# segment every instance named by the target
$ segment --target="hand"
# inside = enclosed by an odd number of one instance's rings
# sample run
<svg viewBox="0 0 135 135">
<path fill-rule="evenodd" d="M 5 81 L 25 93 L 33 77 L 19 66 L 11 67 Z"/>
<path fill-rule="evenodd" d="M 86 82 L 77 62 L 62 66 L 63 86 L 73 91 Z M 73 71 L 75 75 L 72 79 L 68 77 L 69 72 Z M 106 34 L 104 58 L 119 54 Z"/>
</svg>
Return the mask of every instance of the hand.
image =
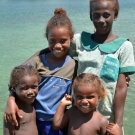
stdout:
<svg viewBox="0 0 135 135">
<path fill-rule="evenodd" d="M 20 115 L 19 109 L 14 100 L 10 99 L 10 96 L 7 102 L 7 105 L 5 110 L 4 117 L 5 122 L 9 122 L 13 125 L 18 126 L 18 122 L 16 116 L 16 115 L 20 118 L 22 118 L 21 113 Z"/>
<path fill-rule="evenodd" d="M 107 126 L 107 129 L 106 129 L 107 133 L 109 133 L 109 135 L 122 135 L 122 131 L 121 128 L 117 124 L 114 124 L 114 123 L 109 123 L 109 125 Z M 108 135 L 108 134 L 107 135 Z"/>
<path fill-rule="evenodd" d="M 66 106 L 73 104 L 72 103 L 72 97 L 70 95 L 66 94 L 65 95 L 61 101 L 61 103 L 65 105 Z"/>
<path fill-rule="evenodd" d="M 127 86 L 129 86 L 130 78 L 127 74 L 126 76 L 126 82 Z"/>
</svg>

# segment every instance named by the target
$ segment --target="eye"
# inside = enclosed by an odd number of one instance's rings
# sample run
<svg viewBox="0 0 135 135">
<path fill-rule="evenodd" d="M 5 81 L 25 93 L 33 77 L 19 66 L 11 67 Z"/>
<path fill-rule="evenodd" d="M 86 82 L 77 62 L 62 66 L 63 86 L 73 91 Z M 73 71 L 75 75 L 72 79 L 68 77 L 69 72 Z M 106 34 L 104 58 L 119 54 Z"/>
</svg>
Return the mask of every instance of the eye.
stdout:
<svg viewBox="0 0 135 135">
<path fill-rule="evenodd" d="M 39 88 L 37 87 L 39 86 L 33 86 L 30 88 L 35 89 Z"/>
<path fill-rule="evenodd" d="M 24 87 L 19 88 L 22 90 L 27 90 L 28 88 L 24 86 Z"/>
<path fill-rule="evenodd" d="M 63 44 L 67 41 L 66 39 L 62 39 L 60 43 Z"/>
<path fill-rule="evenodd" d="M 55 39 L 49 39 L 49 43 L 52 44 L 56 43 Z"/>
<path fill-rule="evenodd" d="M 105 16 L 103 17 L 107 19 L 110 15 L 109 13 L 105 13 L 103 16 Z"/>
<path fill-rule="evenodd" d="M 82 100 L 84 98 L 81 96 L 76 96 L 77 99 Z"/>
<path fill-rule="evenodd" d="M 97 13 L 94 13 L 93 17 L 95 18 L 99 18 L 101 16 Z"/>
<path fill-rule="evenodd" d="M 88 96 L 87 99 L 91 99 L 95 97 L 96 96 Z"/>
</svg>

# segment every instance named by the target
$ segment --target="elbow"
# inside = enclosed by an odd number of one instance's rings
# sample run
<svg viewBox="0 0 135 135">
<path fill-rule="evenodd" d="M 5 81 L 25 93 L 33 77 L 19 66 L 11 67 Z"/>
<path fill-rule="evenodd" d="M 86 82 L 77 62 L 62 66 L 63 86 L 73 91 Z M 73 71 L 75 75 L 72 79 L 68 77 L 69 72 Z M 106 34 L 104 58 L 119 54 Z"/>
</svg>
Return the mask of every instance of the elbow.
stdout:
<svg viewBox="0 0 135 135">
<path fill-rule="evenodd" d="M 59 125 L 58 127 L 58 125 L 53 123 L 52 126 L 54 130 L 58 130 L 61 129 Z"/>
</svg>

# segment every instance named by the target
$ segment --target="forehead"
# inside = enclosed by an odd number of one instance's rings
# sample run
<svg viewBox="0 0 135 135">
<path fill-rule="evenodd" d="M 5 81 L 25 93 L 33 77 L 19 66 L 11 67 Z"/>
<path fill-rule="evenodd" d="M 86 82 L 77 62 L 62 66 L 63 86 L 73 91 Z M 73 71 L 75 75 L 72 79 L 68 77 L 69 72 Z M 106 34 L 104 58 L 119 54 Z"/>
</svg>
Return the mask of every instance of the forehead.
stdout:
<svg viewBox="0 0 135 135">
<path fill-rule="evenodd" d="M 38 84 L 38 79 L 36 75 L 24 75 L 23 77 L 19 78 L 19 84 L 28 84 L 37 82 Z"/>
<path fill-rule="evenodd" d="M 96 90 L 94 86 L 90 84 L 83 84 L 79 85 L 74 91 L 75 96 L 77 94 L 85 95 L 89 95 L 95 92 L 96 92 Z"/>
<path fill-rule="evenodd" d="M 57 26 L 50 28 L 48 32 L 48 37 L 54 36 L 58 37 L 56 36 L 60 37 L 65 35 L 65 36 L 69 35 L 69 31 L 67 27 L 63 26 L 65 27 L 60 27 Z"/>
<path fill-rule="evenodd" d="M 114 10 L 114 6 L 113 2 L 109 1 L 100 1 L 96 2 L 93 2 L 91 6 L 92 10 L 91 8 L 92 13 L 93 11 L 104 10 Z"/>
</svg>

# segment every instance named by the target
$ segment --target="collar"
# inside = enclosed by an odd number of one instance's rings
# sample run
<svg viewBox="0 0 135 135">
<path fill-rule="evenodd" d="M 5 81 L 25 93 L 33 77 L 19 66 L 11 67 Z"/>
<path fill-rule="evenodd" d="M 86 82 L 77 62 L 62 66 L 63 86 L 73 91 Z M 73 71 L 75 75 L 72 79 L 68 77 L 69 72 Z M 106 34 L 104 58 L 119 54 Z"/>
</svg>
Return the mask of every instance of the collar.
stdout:
<svg viewBox="0 0 135 135">
<path fill-rule="evenodd" d="M 85 49 L 89 51 L 95 50 L 97 47 L 103 52 L 108 53 L 112 53 L 116 51 L 121 47 L 124 42 L 128 40 L 127 38 L 118 38 L 108 43 L 104 44 L 99 44 L 93 41 L 91 37 L 92 35 L 93 34 L 89 33 L 83 31 L 81 34 L 81 37 L 82 45 L 84 48 Z"/>
</svg>

